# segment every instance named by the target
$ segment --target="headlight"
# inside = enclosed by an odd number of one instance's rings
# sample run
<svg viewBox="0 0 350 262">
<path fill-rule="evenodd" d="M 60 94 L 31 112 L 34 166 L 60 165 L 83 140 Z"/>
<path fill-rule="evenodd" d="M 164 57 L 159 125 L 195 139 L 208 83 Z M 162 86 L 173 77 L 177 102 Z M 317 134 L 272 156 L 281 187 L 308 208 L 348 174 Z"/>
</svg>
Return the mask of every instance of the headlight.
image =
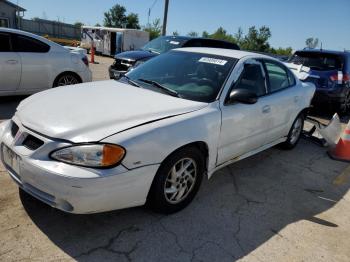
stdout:
<svg viewBox="0 0 350 262">
<path fill-rule="evenodd" d="M 126 153 L 125 149 L 120 146 L 111 144 L 85 144 L 79 145 L 66 147 L 53 151 L 50 155 L 50 157 L 58 161 L 70 164 L 88 167 L 101 168 L 105 168 L 115 166 L 121 162 L 124 157 Z"/>
</svg>

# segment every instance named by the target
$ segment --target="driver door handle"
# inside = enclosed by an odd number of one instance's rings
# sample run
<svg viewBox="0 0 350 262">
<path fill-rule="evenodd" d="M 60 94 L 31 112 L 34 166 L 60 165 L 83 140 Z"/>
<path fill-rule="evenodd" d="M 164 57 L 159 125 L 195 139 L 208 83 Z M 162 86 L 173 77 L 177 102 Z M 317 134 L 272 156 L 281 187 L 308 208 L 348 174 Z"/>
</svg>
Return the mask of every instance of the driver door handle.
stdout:
<svg viewBox="0 0 350 262">
<path fill-rule="evenodd" d="M 269 113 L 271 111 L 271 107 L 269 105 L 265 105 L 262 109 L 262 113 Z"/>
<path fill-rule="evenodd" d="M 18 60 L 7 60 L 6 63 L 9 64 L 17 64 L 18 62 Z"/>
</svg>

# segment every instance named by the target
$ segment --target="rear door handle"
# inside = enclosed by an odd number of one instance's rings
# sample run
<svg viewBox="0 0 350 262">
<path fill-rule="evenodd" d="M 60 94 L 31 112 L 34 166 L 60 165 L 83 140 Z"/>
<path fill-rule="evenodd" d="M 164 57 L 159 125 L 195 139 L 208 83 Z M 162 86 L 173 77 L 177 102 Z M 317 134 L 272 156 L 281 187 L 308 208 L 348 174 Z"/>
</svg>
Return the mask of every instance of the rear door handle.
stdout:
<svg viewBox="0 0 350 262">
<path fill-rule="evenodd" d="M 9 64 L 17 64 L 18 62 L 18 60 L 7 60 L 6 63 Z"/>
<path fill-rule="evenodd" d="M 268 105 L 264 106 L 262 109 L 262 113 L 269 113 L 271 111 L 271 107 Z"/>
</svg>

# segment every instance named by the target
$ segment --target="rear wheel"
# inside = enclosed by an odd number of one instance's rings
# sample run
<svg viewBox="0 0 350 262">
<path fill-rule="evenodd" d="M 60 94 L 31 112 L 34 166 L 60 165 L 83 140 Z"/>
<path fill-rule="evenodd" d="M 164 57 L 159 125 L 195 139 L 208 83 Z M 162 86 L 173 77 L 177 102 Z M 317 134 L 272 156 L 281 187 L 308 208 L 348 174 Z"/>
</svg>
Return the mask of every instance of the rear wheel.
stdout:
<svg viewBox="0 0 350 262">
<path fill-rule="evenodd" d="M 63 86 L 68 85 L 72 85 L 77 84 L 81 82 L 79 78 L 75 75 L 71 73 L 65 73 L 57 77 L 53 85 L 53 87 Z"/>
<path fill-rule="evenodd" d="M 294 121 L 290 130 L 287 137 L 287 140 L 283 143 L 281 145 L 283 149 L 291 149 L 295 147 L 300 139 L 302 132 L 304 124 L 304 118 L 305 120 L 304 114 L 300 113 Z"/>
<path fill-rule="evenodd" d="M 203 154 L 195 147 L 187 147 L 177 151 L 168 157 L 161 165 L 153 181 L 147 201 L 147 205 L 156 212 L 167 214 L 176 212 L 186 207 L 194 198 L 200 186 L 205 168 Z"/>
</svg>

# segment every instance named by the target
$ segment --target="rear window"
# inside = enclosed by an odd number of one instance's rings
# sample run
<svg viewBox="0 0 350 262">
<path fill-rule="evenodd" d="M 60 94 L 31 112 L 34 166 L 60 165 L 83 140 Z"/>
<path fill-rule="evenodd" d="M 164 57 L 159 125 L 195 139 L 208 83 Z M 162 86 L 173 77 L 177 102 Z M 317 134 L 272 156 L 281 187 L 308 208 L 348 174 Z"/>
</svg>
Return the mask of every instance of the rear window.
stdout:
<svg viewBox="0 0 350 262">
<path fill-rule="evenodd" d="M 313 70 L 323 71 L 338 70 L 342 70 L 343 68 L 343 60 L 342 56 L 334 54 L 321 53 L 317 52 L 297 52 L 291 57 L 292 58 L 288 61 L 295 64 L 301 64 L 307 67 L 309 67 Z"/>
</svg>

